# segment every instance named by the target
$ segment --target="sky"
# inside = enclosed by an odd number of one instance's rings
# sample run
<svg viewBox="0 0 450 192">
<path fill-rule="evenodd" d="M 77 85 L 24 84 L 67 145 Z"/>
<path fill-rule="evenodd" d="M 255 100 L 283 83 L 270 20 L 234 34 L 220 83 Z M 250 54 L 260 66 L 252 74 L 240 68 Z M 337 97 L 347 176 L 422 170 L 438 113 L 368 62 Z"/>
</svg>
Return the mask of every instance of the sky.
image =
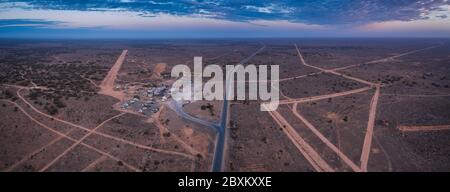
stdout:
<svg viewBox="0 0 450 192">
<path fill-rule="evenodd" d="M 285 38 L 296 37 L 450 37 L 450 0 L 279 0 L 273 1 L 259 0 L 183 0 L 177 1 L 163 0 L 23 0 L 0 0 L 0 38 L 246 38 L 281 37 Z"/>
</svg>

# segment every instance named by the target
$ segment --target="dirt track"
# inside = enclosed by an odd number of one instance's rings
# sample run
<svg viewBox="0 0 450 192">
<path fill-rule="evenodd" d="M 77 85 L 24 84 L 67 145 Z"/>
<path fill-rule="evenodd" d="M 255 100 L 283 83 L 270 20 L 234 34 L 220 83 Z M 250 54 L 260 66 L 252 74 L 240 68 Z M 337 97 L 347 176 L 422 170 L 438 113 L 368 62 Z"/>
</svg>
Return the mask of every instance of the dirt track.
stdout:
<svg viewBox="0 0 450 192">
<path fill-rule="evenodd" d="M 400 131 L 408 132 L 421 131 L 435 131 L 448 130 L 450 129 L 450 125 L 439 125 L 421 126 L 408 126 L 402 125 L 397 127 Z"/>
<path fill-rule="evenodd" d="M 396 58 L 404 56 L 418 52 L 422 51 L 439 47 L 440 46 L 430 46 L 432 47 L 428 47 L 420 49 L 414 50 L 399 54 L 385 58 L 366 62 L 364 63 L 352 65 L 350 65 L 343 67 L 333 69 L 333 71 L 335 71 L 347 69 L 364 65 L 380 63 L 386 62 Z"/>
<path fill-rule="evenodd" d="M 119 71 L 125 59 L 128 50 L 123 50 L 122 54 L 119 57 L 106 76 L 100 85 L 100 89 L 99 93 L 105 95 L 111 96 L 120 100 L 123 100 L 124 96 L 124 93 L 117 91 L 114 90 L 116 78 Z"/>
<path fill-rule="evenodd" d="M 380 94 L 381 84 L 368 81 L 354 77 L 351 77 L 338 72 L 339 68 L 329 70 L 314 66 L 306 63 L 297 45 L 295 43 L 295 47 L 301 64 L 305 66 L 320 70 L 321 73 L 328 73 L 365 84 L 369 86 L 353 90 L 330 94 L 303 98 L 290 98 L 280 101 L 280 104 L 294 104 L 292 110 L 295 116 L 307 126 L 316 136 L 336 153 L 337 153 L 344 162 L 354 171 L 362 171 L 366 172 L 370 154 L 375 120 L 377 107 Z M 376 89 L 375 93 L 370 104 L 369 118 L 368 122 L 360 161 L 362 162 L 360 168 L 344 154 L 334 145 L 330 142 L 305 118 L 297 111 L 297 107 L 298 103 L 320 100 L 353 94 L 369 90 L 374 88 Z M 291 125 L 286 121 L 282 115 L 275 111 L 269 113 L 272 117 L 283 129 L 288 136 L 306 158 L 317 171 L 334 171 L 309 144 L 302 139 Z M 435 47 L 426 48 L 412 51 L 386 58 L 364 63 L 365 64 L 370 64 L 380 62 L 410 54 L 420 51 L 430 49 Z M 437 129 L 448 129 L 448 126 L 442 126 Z M 349 65 L 349 67 L 359 66 L 363 64 L 357 65 Z M 416 127 L 412 130 L 421 129 Z"/>
<path fill-rule="evenodd" d="M 276 111 L 269 111 L 269 113 L 276 122 L 282 129 L 298 149 L 310 163 L 314 168 L 316 171 L 321 172 L 334 172 L 334 169 L 320 156 L 318 152 L 303 139 L 287 121 L 284 117 L 283 117 Z"/>
<path fill-rule="evenodd" d="M 292 110 L 293 114 L 303 122 L 306 126 L 309 129 L 323 142 L 331 149 L 342 159 L 344 163 L 350 167 L 353 171 L 357 172 L 361 171 L 360 167 L 359 167 L 349 158 L 337 147 L 332 143 L 319 131 L 305 118 L 299 113 L 298 112 L 297 107 L 298 103 L 295 103 L 292 108 Z"/>
<path fill-rule="evenodd" d="M 112 117 L 104 121 L 96 127 L 90 131 L 80 139 L 77 141 L 63 152 L 60 154 L 50 162 L 47 164 L 42 168 L 41 168 L 40 172 L 45 171 L 54 164 L 61 158 L 66 154 L 68 153 L 82 142 L 88 137 L 93 134 L 95 130 L 96 130 L 111 120 L 121 116 L 125 114 L 126 113 L 119 113 L 121 114 Z"/>
<path fill-rule="evenodd" d="M 362 171 L 367 171 L 367 166 L 371 149 L 372 139 L 373 135 L 373 131 L 375 123 L 376 113 L 378 103 L 380 92 L 380 85 L 377 85 L 375 93 L 371 101 L 370 106 L 369 116 L 367 128 L 362 151 L 361 158 L 361 167 Z"/>
<path fill-rule="evenodd" d="M 89 128 L 66 121 L 49 115 L 41 111 L 36 108 L 23 97 L 20 93 L 20 88 L 17 92 L 17 96 L 24 102 L 34 111 L 39 114 L 52 119 L 59 122 L 78 128 L 85 131 L 89 132 L 91 131 L 97 135 L 98 135 L 111 139 L 141 148 L 153 151 L 170 154 L 183 156 L 189 158 L 193 158 L 193 156 L 178 152 L 170 151 L 151 147 L 127 140 L 107 134 L 94 130 L 89 129 Z"/>
<path fill-rule="evenodd" d="M 311 97 L 301 98 L 285 100 L 280 101 L 280 104 L 284 104 L 299 103 L 314 101 L 320 100 L 337 97 L 353 94 L 363 92 L 371 89 L 371 87 L 365 87 L 361 88 L 348 91 L 340 92 L 331 94 L 315 96 Z"/>
</svg>

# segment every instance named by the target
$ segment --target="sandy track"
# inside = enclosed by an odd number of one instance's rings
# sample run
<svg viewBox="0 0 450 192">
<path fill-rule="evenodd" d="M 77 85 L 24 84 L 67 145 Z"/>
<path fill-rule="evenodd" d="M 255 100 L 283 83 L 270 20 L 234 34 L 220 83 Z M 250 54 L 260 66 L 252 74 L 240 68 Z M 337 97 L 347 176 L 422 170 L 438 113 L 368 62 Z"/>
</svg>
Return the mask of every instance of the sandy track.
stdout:
<svg viewBox="0 0 450 192">
<path fill-rule="evenodd" d="M 407 132 L 427 131 L 437 131 L 446 130 L 450 130 L 450 125 L 438 125 L 420 126 L 411 126 L 401 125 L 397 127 L 400 131 Z"/>
<path fill-rule="evenodd" d="M 116 78 L 119 71 L 125 59 L 128 50 L 123 50 L 121 54 L 104 79 L 101 83 L 100 85 L 100 89 L 99 93 L 105 95 L 111 96 L 120 100 L 123 100 L 124 96 L 124 93 L 117 91 L 114 90 Z"/>
<path fill-rule="evenodd" d="M 319 72 L 315 72 L 303 75 L 296 76 L 292 77 L 282 78 L 284 79 L 280 79 L 277 81 L 282 82 L 292 80 L 303 78 L 308 77 L 315 75 L 318 75 L 323 73 L 325 72 L 321 71 Z M 261 82 L 265 82 L 263 81 L 258 81 Z"/>
<path fill-rule="evenodd" d="M 377 84 L 375 93 L 371 101 L 367 128 L 362 151 L 361 156 L 361 167 L 362 171 L 367 172 L 367 166 L 371 149 L 372 139 L 373 135 L 373 131 L 376 117 L 376 112 L 379 98 L 380 94 L 380 85 L 378 85 Z"/>
<path fill-rule="evenodd" d="M 410 51 L 396 55 L 385 58 L 375 60 L 366 62 L 364 63 L 352 65 L 350 65 L 338 68 L 333 69 L 333 71 L 335 71 L 347 69 L 364 65 L 380 63 L 386 62 L 396 58 L 404 56 L 418 52 L 422 51 L 439 47 L 440 46 L 431 46 L 429 47 L 428 47 L 411 51 Z"/>
<path fill-rule="evenodd" d="M 182 156 L 185 157 L 192 159 L 194 158 L 193 156 L 178 152 L 159 149 L 151 147 L 134 142 L 117 137 L 107 134 L 94 130 L 93 133 L 107 138 L 138 147 L 140 148 L 163 153 Z M 23 97 L 20 93 L 20 88 L 17 92 L 17 96 L 28 105 L 29 105 L 31 109 L 37 113 L 42 115 L 46 117 L 65 124 L 81 129 L 85 131 L 91 131 L 91 129 L 72 123 L 49 115 L 37 109 Z"/>
<path fill-rule="evenodd" d="M 80 144 L 81 144 L 81 142 L 94 133 L 97 129 L 101 127 L 106 123 L 112 120 L 125 114 L 126 113 L 121 113 L 108 119 L 104 121 L 96 127 L 90 131 L 80 139 L 73 144 L 51 161 L 40 170 L 40 172 L 42 172 L 46 170 L 55 163 L 66 154 Z"/>
<path fill-rule="evenodd" d="M 51 128 L 39 121 L 34 118 L 24 110 L 21 106 L 14 102 L 7 100 L 2 100 L 9 102 L 13 104 L 24 114 L 31 120 L 42 127 L 56 134 L 57 135 L 65 138 L 68 139 L 73 142 L 76 142 L 76 140 L 68 136 L 68 133 L 65 133 L 65 134 L 59 131 L 55 130 Z M 132 170 L 136 171 L 140 171 L 140 170 L 128 164 L 124 161 L 107 153 L 100 150 L 90 145 L 83 143 L 80 144 L 99 153 L 107 156 L 114 160 L 119 162 L 123 162 L 123 164 Z"/>
<path fill-rule="evenodd" d="M 316 69 L 323 72 L 328 72 L 330 71 L 319 67 L 318 67 L 311 65 L 310 65 L 305 61 L 303 56 L 300 52 L 299 48 L 298 48 L 297 44 L 294 44 L 297 52 L 297 56 L 299 57 L 301 64 L 306 66 L 309 67 Z"/>
<path fill-rule="evenodd" d="M 434 94 L 436 95 L 430 94 L 380 94 L 383 96 L 388 96 L 405 97 L 450 97 L 450 94 Z"/>
<path fill-rule="evenodd" d="M 107 160 L 108 157 L 103 155 L 101 156 L 92 162 L 81 171 L 81 172 L 85 172 L 94 167 L 99 163 L 103 162 L 103 161 Z"/>
<path fill-rule="evenodd" d="M 337 75 L 344 78 L 352 80 L 368 85 L 372 86 L 376 86 L 376 84 L 362 79 L 350 76 L 340 73 L 339 73 L 335 71 L 330 71 L 329 73 Z"/>
<path fill-rule="evenodd" d="M 378 103 L 378 99 L 380 95 L 380 91 L 381 85 L 361 79 L 353 77 L 337 72 L 333 69 L 329 70 L 314 66 L 306 63 L 297 45 L 294 44 L 301 64 L 318 70 L 322 73 L 327 73 L 332 74 L 368 85 L 370 86 L 367 87 L 336 93 L 303 98 L 289 99 L 280 101 L 279 104 L 294 104 L 292 111 L 297 118 L 302 122 L 323 142 L 330 148 L 351 168 L 355 171 L 367 171 L 367 165 L 369 158 L 372 141 L 373 130 L 376 114 L 376 110 Z M 361 156 L 361 167 L 359 167 L 345 155 L 333 144 L 327 139 L 305 118 L 298 113 L 297 108 L 298 103 L 320 100 L 342 96 L 358 93 L 372 89 L 373 88 L 377 88 L 371 102 L 370 107 L 369 117 L 366 134 L 364 140 L 364 144 Z M 305 156 L 314 168 L 318 171 L 324 171 L 323 166 L 326 166 L 322 158 L 311 147 L 311 146 L 302 139 L 295 130 L 278 112 L 268 112 L 272 117 L 283 129 L 288 136 Z M 392 57 L 399 57 L 407 54 L 400 54 Z M 298 77 L 304 77 L 303 75 Z M 333 172 L 334 170 L 330 167 Z"/>
<path fill-rule="evenodd" d="M 321 74 L 325 72 L 326 70 L 328 73 L 332 73 L 337 71 L 346 69 L 360 66 L 364 65 L 373 64 L 384 62 L 400 57 L 404 56 L 418 52 L 438 47 L 440 46 L 433 46 L 425 48 L 411 51 L 396 55 L 385 58 L 379 59 L 374 60 L 359 64 L 349 65 L 347 66 L 330 69 L 329 70 L 316 67 L 311 65 L 306 65 L 312 67 L 319 70 L 322 69 L 323 71 L 302 75 L 280 79 L 278 81 L 280 82 L 298 79 L 307 77 L 313 75 Z M 301 57 L 301 62 L 305 62 L 302 56 Z M 269 82 L 272 80 L 267 80 L 269 81 L 257 81 L 260 82 Z M 371 83 L 367 81 L 362 81 L 366 84 Z M 346 74 L 346 77 L 350 78 L 354 78 L 353 77 L 347 76 Z M 246 81 L 249 82 L 254 82 L 252 81 Z M 360 80 L 362 79 L 357 79 Z"/>
<path fill-rule="evenodd" d="M 376 111 L 378 103 L 378 99 L 380 94 L 380 84 L 373 83 L 365 80 L 350 76 L 340 73 L 335 70 L 329 70 L 314 66 L 307 64 L 303 58 L 299 50 L 297 45 L 295 44 L 296 49 L 300 60 L 303 65 L 317 69 L 326 73 L 330 73 L 341 77 L 369 85 L 376 88 L 376 90 L 371 102 L 370 109 L 369 118 L 363 147 L 361 157 L 361 171 L 367 171 L 367 166 L 369 158 L 371 148 L 373 131 L 375 121 Z M 330 94 L 327 98 L 334 97 L 337 95 L 343 95 L 356 93 L 367 88 L 363 88 L 334 94 Z M 403 56 L 411 53 L 419 51 L 417 49 L 416 51 L 410 52 L 404 54 L 398 55 L 391 57 L 392 58 Z M 319 99 L 327 96 L 318 96 Z"/>
<path fill-rule="evenodd" d="M 334 169 L 312 148 L 295 130 L 284 118 L 283 116 L 276 111 L 269 111 L 269 113 L 276 122 L 282 129 L 297 148 L 303 155 L 316 171 L 321 172 L 334 172 Z"/>
<path fill-rule="evenodd" d="M 335 71 L 336 70 L 331 70 L 318 67 L 311 65 L 307 63 L 306 62 L 303 57 L 296 43 L 295 45 L 295 49 L 296 47 L 297 54 L 302 64 L 308 67 L 310 67 L 321 71 L 325 73 L 330 73 L 341 77 L 359 82 L 365 84 L 372 86 L 375 86 L 375 84 L 371 82 L 361 79 L 354 77 L 349 76 Z"/>
<path fill-rule="evenodd" d="M 314 101 L 320 100 L 337 97 L 353 94 L 363 92 L 372 89 L 372 87 L 365 87 L 361 88 L 337 93 L 322 95 L 309 97 L 292 99 L 288 100 L 281 100 L 279 104 L 285 104 L 300 103 Z"/>
<path fill-rule="evenodd" d="M 17 162 L 15 163 L 5 170 L 7 172 L 9 172 L 13 170 L 18 166 L 28 160 L 35 155 L 46 149 L 55 143 L 59 141 L 64 137 L 60 135 L 59 135 L 54 139 L 50 141 L 50 142 L 38 149 L 28 154 L 23 158 Z M 77 129 L 73 128 L 66 133 L 64 134 L 66 135 L 68 135 L 73 131 Z"/>
<path fill-rule="evenodd" d="M 306 126 L 309 129 L 324 143 L 331 149 L 342 159 L 345 164 L 349 166 L 352 170 L 356 172 L 360 172 L 361 170 L 359 166 L 358 166 L 351 160 L 339 149 L 332 143 L 323 135 L 305 118 L 299 113 L 298 114 L 297 105 L 299 104 L 295 103 L 292 108 L 292 110 L 293 114 L 303 122 Z"/>
</svg>

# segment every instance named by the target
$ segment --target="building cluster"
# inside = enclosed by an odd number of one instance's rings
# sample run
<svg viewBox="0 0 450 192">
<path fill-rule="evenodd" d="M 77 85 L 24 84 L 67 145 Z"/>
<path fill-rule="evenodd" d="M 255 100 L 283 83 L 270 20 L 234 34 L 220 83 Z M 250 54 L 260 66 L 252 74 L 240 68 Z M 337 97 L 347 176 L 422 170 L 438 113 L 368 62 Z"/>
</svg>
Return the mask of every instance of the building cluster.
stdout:
<svg viewBox="0 0 450 192">
<path fill-rule="evenodd" d="M 159 111 L 160 106 L 161 108 L 161 103 L 167 101 L 170 97 L 170 91 L 167 85 L 162 85 L 146 88 L 140 89 L 136 92 L 132 98 L 127 100 L 122 104 L 122 108 L 125 109 L 135 111 L 142 114 L 146 115 L 150 115 Z"/>
</svg>

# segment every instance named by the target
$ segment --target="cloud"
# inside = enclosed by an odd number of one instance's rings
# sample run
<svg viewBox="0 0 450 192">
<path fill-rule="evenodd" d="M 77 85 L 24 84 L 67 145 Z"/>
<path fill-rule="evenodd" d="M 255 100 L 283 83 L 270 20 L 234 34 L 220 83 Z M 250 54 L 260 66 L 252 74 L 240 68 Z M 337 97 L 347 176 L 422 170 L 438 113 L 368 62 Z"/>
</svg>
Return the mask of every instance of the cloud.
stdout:
<svg viewBox="0 0 450 192">
<path fill-rule="evenodd" d="M 128 11 L 137 12 L 144 16 L 151 16 L 161 14 L 165 14 L 179 16 L 190 16 L 205 17 L 224 20 L 243 22 L 258 20 L 284 20 L 292 22 L 323 25 L 356 24 L 365 24 L 374 22 L 397 21 L 407 21 L 427 19 L 429 14 L 434 11 L 441 11 L 443 5 L 450 5 L 449 0 L 362 0 L 356 1 L 324 0 L 320 1 L 314 0 L 286 0 L 270 1 L 266 0 L 254 1 L 243 1 L 213 0 L 209 1 L 199 0 L 170 1 L 160 0 L 115 0 L 65 1 L 43 0 L 3 0 L 4 4 L 10 4 L 14 3 L 23 5 L 21 7 L 27 9 L 73 10 L 82 11 Z M 448 13 L 439 16 L 446 19 Z"/>
<path fill-rule="evenodd" d="M 275 1 L 261 0 L 181 0 L 177 1 L 169 0 L 69 0 L 65 1 L 45 0 L 0 0 L 0 36 L 16 36 L 20 34 L 24 36 L 64 36 L 71 35 L 75 37 L 87 36 L 92 37 L 203 37 L 294 37 L 321 36 L 381 36 L 385 35 L 406 36 L 410 34 L 416 36 L 450 36 L 450 0 L 279 0 Z"/>
<path fill-rule="evenodd" d="M 55 21 L 50 21 L 39 19 L 0 19 L 0 28 L 20 27 L 47 27 L 56 25 L 61 24 L 61 22 Z"/>
</svg>

